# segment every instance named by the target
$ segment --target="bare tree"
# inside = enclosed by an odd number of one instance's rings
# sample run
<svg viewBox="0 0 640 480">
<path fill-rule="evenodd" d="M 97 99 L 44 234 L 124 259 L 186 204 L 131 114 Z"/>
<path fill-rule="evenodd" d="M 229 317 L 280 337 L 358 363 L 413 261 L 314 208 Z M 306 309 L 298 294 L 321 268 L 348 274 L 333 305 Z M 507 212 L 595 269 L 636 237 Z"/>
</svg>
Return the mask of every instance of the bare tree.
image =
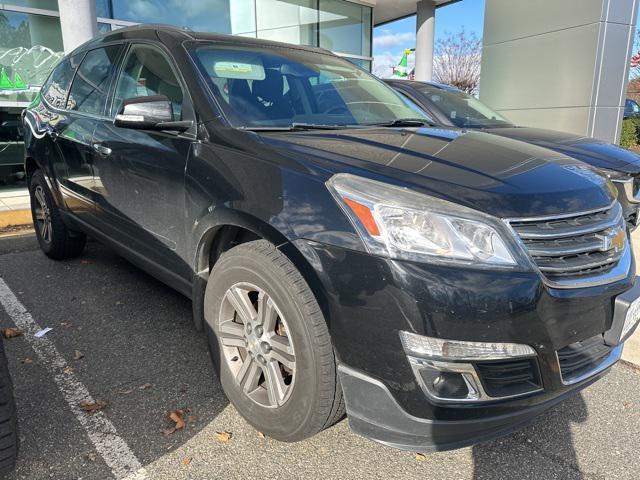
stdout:
<svg viewBox="0 0 640 480">
<path fill-rule="evenodd" d="M 468 33 L 463 28 L 457 34 L 447 33 L 446 37 L 437 41 L 434 53 L 434 80 L 441 83 L 449 84 L 469 93 L 476 93 L 479 86 L 482 49 L 482 41 L 474 32 Z"/>
</svg>

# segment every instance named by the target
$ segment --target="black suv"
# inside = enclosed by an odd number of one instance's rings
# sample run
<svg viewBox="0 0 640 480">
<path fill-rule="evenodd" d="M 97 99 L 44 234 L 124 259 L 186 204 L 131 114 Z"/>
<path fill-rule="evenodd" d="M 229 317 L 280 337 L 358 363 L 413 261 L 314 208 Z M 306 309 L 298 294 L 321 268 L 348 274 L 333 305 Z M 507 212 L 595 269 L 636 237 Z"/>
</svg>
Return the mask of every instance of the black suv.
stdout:
<svg viewBox="0 0 640 480">
<path fill-rule="evenodd" d="M 389 79 L 384 81 L 422 108 L 426 112 L 440 125 L 469 129 L 476 129 L 548 148 L 586 163 L 613 181 L 619 191 L 618 198 L 623 208 L 624 215 L 632 229 L 637 227 L 639 219 L 638 212 L 640 208 L 640 155 L 612 144 L 593 138 L 569 133 L 537 128 L 518 126 L 474 97 L 450 85 L 426 82 Z"/>
<path fill-rule="evenodd" d="M 192 299 L 195 326 L 205 330 L 221 384 L 236 409 L 261 432 L 283 441 L 307 438 L 340 419 L 346 410 L 354 431 L 391 446 L 420 451 L 456 448 L 510 432 L 560 400 L 597 380 L 620 358 L 623 342 L 632 333 L 640 316 L 635 270 L 626 229 L 613 184 L 584 164 L 547 149 L 486 133 L 433 126 L 422 111 L 382 82 L 347 61 L 320 49 L 155 26 L 141 26 L 112 32 L 83 45 L 61 61 L 24 115 L 27 170 L 38 239 L 46 255 L 58 259 L 79 255 L 89 234 Z"/>
</svg>

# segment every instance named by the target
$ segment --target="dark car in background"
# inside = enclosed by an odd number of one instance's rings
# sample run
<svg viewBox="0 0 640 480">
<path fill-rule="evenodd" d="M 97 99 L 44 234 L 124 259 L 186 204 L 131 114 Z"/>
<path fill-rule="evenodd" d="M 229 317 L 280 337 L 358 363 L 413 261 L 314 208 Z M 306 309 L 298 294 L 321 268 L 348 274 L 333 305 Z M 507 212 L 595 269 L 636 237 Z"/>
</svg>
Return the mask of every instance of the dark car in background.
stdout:
<svg viewBox="0 0 640 480">
<path fill-rule="evenodd" d="M 627 98 L 625 102 L 624 117 L 625 119 L 630 118 L 635 118 L 640 117 L 640 106 L 634 99 Z"/>
<path fill-rule="evenodd" d="M 24 179 L 24 150 L 23 137 L 21 123 L 21 109 L 12 109 L 8 108 L 0 112 L 0 185 L 13 184 L 16 180 Z"/>
<path fill-rule="evenodd" d="M 620 357 L 624 342 L 633 332 L 640 317 L 640 291 L 624 219 L 611 182 L 577 160 L 532 144 L 473 130 L 433 126 L 427 116 L 390 87 L 349 62 L 322 49 L 155 26 L 140 26 L 115 30 L 80 47 L 61 60 L 24 116 L 27 173 L 38 242 L 49 258 L 62 259 L 81 254 L 87 235 L 99 240 L 192 300 L 196 328 L 205 329 L 218 378 L 237 411 L 262 433 L 282 441 L 302 440 L 337 422 L 347 412 L 352 430 L 390 446 L 417 451 L 453 449 L 502 435 L 526 424 L 546 409 L 601 378 Z"/>
<path fill-rule="evenodd" d="M 517 126 L 476 98 L 452 86 L 429 82 L 410 81 L 390 79 L 385 82 L 420 106 L 440 125 L 451 126 L 467 129 L 475 129 L 526 142 L 550 149 L 579 160 L 594 167 L 597 171 L 611 179 L 619 190 L 618 198 L 623 207 L 625 217 L 632 228 L 638 225 L 638 210 L 640 206 L 640 155 L 612 144 L 593 138 L 568 133 L 536 128 Z"/>
</svg>

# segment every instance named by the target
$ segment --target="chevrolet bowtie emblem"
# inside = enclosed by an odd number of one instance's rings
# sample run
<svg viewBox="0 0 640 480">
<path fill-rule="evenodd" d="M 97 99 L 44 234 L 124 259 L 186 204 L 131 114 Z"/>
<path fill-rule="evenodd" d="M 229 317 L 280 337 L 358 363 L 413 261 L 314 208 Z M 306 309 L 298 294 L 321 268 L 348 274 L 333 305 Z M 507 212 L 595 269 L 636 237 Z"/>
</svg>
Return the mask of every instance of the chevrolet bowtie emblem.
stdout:
<svg viewBox="0 0 640 480">
<path fill-rule="evenodd" d="M 612 251 L 616 253 L 620 251 L 624 248 L 625 242 L 625 233 L 624 229 L 620 228 L 613 229 L 609 229 L 601 234 L 597 235 L 597 238 L 601 240 L 602 244 L 600 248 L 601 251 L 606 252 Z"/>
</svg>

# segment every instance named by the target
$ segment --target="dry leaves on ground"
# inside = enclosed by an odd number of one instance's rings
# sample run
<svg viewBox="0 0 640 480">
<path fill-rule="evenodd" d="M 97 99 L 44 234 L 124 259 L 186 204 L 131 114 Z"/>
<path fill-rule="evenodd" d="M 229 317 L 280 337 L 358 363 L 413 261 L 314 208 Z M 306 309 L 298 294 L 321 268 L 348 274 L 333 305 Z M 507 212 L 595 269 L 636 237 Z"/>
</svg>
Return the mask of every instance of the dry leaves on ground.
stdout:
<svg viewBox="0 0 640 480">
<path fill-rule="evenodd" d="M 145 384 L 140 386 L 139 389 L 141 390 L 145 390 L 153 387 L 151 383 L 145 383 Z"/>
<path fill-rule="evenodd" d="M 416 453 L 415 456 L 415 458 L 416 460 L 421 462 L 426 461 L 426 456 L 424 454 L 420 453 Z"/>
<path fill-rule="evenodd" d="M 216 432 L 215 437 L 216 435 L 217 440 L 223 443 L 227 443 L 232 437 L 232 433 L 228 431 L 218 431 L 220 432 Z"/>
<path fill-rule="evenodd" d="M 74 356 L 74 360 L 79 360 L 83 358 L 84 358 L 84 354 L 80 351 L 79 350 L 75 350 Z"/>
<path fill-rule="evenodd" d="M 79 405 L 82 410 L 88 413 L 94 413 L 103 409 L 107 406 L 107 402 L 99 399 L 93 402 L 87 401 L 82 401 Z"/>
<path fill-rule="evenodd" d="M 193 458 L 194 457 L 186 457 L 182 460 L 182 464 L 186 466 L 187 465 L 188 465 L 192 462 Z"/>
<path fill-rule="evenodd" d="M 20 329 L 16 327 L 9 327 L 1 329 L 2 334 L 4 338 L 8 339 L 16 337 L 23 335 L 23 331 Z"/>
<path fill-rule="evenodd" d="M 167 429 L 163 430 L 163 434 L 166 436 L 173 434 L 176 431 L 182 429 L 186 426 L 184 419 L 184 415 L 185 411 L 181 409 L 171 410 L 166 416 L 166 419 L 174 422 L 174 426 Z"/>
</svg>

